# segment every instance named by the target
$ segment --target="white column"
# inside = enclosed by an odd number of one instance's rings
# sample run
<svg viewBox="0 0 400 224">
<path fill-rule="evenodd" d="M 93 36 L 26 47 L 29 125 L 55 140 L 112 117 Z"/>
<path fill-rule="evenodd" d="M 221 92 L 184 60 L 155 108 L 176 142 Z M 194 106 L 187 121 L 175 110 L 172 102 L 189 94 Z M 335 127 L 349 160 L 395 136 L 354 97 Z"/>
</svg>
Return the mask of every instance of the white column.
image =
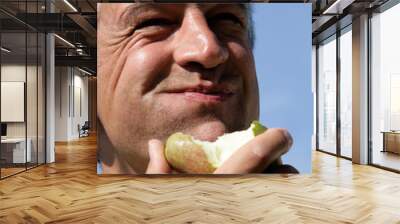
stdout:
<svg viewBox="0 0 400 224">
<path fill-rule="evenodd" d="M 46 113 L 47 117 L 46 118 L 46 141 L 47 145 L 46 152 L 46 163 L 50 163 L 55 161 L 55 147 L 54 143 L 55 125 L 55 73 L 54 69 L 55 65 L 55 59 L 54 50 L 55 46 L 54 41 L 54 34 L 47 34 L 46 39 L 46 50 L 47 48 L 46 57 L 47 64 L 46 71 L 46 82 L 47 86 L 46 97 L 47 104 Z"/>
<path fill-rule="evenodd" d="M 353 75 L 352 80 L 352 93 L 353 97 L 352 104 L 352 159 L 354 163 L 361 164 L 368 164 L 368 16 L 365 14 L 353 19 L 352 30 L 353 31 L 352 38 L 352 65 L 353 63 L 352 70 Z"/>
<path fill-rule="evenodd" d="M 50 33 L 46 35 L 46 163 L 50 163 L 55 162 L 55 146 L 54 142 L 55 128 L 55 47 L 54 34 Z M 54 7 L 49 0 L 46 5 L 47 9 L 47 12 L 54 12 Z"/>
</svg>

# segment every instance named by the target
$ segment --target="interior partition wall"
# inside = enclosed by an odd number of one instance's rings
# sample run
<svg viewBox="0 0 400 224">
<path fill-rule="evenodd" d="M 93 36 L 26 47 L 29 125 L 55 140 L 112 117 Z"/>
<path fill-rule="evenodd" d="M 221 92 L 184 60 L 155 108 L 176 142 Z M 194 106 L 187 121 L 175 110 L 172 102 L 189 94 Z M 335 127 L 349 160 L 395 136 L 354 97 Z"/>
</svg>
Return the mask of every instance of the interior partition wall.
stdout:
<svg viewBox="0 0 400 224">
<path fill-rule="evenodd" d="M 45 91 L 46 87 L 45 80 L 45 65 L 46 53 L 45 49 L 46 41 L 44 33 L 23 22 L 28 13 L 39 13 L 44 12 L 44 1 L 0 1 L 0 37 L 1 53 L 0 60 L 1 102 L 0 109 L 1 113 L 0 118 L 2 129 L 2 135 L 0 147 L 0 178 L 2 179 L 45 163 Z M 9 11 L 9 9 L 15 9 L 15 11 Z"/>
<path fill-rule="evenodd" d="M 316 121 L 317 129 L 317 150 L 348 159 L 352 158 L 352 64 L 352 26 L 350 24 L 324 40 L 318 43 L 316 52 L 317 90 L 317 117 Z"/>
</svg>

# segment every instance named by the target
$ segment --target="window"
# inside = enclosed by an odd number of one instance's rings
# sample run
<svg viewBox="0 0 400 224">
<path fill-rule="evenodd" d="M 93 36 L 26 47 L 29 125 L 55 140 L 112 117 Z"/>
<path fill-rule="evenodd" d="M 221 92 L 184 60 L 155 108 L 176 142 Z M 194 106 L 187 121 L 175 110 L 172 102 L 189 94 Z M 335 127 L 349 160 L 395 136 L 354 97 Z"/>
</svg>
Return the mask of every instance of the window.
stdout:
<svg viewBox="0 0 400 224">
<path fill-rule="evenodd" d="M 381 13 L 374 14 L 371 20 L 371 107 L 370 115 L 372 123 L 371 128 L 372 151 L 371 158 L 373 164 L 397 170 L 400 170 L 400 65 L 399 61 L 400 55 L 400 33 L 398 27 L 400 19 L 400 3 Z"/>
<path fill-rule="evenodd" d="M 9 22 L 0 24 L 0 42 L 1 50 L 0 65 L 1 69 L 0 78 L 1 85 L 0 86 L 2 103 L 0 104 L 2 130 L 2 138 L 0 146 L 0 178 L 4 178 L 11 175 L 18 173 L 45 163 L 45 60 L 46 56 L 45 51 L 45 34 L 13 17 L 13 13 L 7 14 L 0 11 L 0 17 Z M 16 10 L 20 16 L 28 15 L 25 13 L 42 13 L 44 1 L 19 2 L 1 1 L 0 7 L 7 7 Z M 15 5 L 19 7 L 10 7 Z"/>
<path fill-rule="evenodd" d="M 341 31 L 340 42 L 340 102 L 340 155 L 345 157 L 352 158 L 352 34 L 351 25 Z"/>
<path fill-rule="evenodd" d="M 318 50 L 318 89 L 318 120 L 319 118 L 318 127 L 318 149 L 332 153 L 336 153 L 336 83 L 336 36 L 334 35 L 319 45 Z"/>
</svg>

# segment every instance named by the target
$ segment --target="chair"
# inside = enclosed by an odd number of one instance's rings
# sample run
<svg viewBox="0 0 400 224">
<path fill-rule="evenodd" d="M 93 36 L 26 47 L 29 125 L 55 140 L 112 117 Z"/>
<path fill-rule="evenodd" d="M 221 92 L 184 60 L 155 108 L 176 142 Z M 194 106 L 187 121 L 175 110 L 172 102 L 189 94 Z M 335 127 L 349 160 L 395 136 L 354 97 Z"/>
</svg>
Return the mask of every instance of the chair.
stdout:
<svg viewBox="0 0 400 224">
<path fill-rule="evenodd" d="M 85 122 L 81 127 L 78 123 L 78 126 L 79 138 L 84 137 L 90 136 L 89 135 L 90 124 L 89 121 L 85 121 Z"/>
</svg>

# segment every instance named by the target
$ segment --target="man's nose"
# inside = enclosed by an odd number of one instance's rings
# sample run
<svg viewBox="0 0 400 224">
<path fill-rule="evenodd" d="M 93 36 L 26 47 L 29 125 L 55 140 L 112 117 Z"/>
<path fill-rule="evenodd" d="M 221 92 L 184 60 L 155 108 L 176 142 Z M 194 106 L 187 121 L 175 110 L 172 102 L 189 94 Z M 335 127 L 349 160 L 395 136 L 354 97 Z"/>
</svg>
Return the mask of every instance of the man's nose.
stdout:
<svg viewBox="0 0 400 224">
<path fill-rule="evenodd" d="M 176 39 L 176 47 L 174 51 L 174 59 L 179 65 L 184 66 L 191 64 L 200 64 L 207 69 L 213 68 L 225 62 L 229 58 L 229 53 L 227 49 L 218 39 L 215 33 L 211 30 L 203 13 L 200 9 L 196 8 L 187 10 L 183 19 L 182 24 Z"/>
</svg>

